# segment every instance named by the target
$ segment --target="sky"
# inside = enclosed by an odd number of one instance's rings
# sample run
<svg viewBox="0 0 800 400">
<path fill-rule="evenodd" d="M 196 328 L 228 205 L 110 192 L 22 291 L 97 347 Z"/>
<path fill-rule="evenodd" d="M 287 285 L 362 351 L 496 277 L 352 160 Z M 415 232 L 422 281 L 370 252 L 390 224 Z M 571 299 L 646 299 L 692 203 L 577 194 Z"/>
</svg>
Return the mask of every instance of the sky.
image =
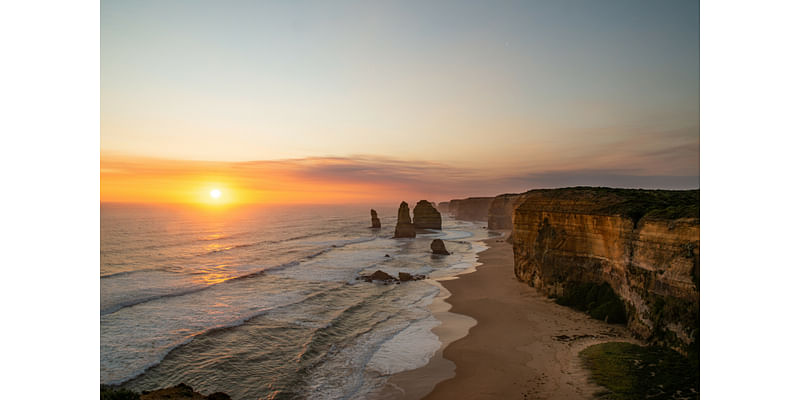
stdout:
<svg viewBox="0 0 800 400">
<path fill-rule="evenodd" d="M 697 1 L 317 1 L 101 1 L 101 202 L 200 202 L 212 186 L 224 187 L 226 201 L 246 203 L 392 201 L 421 196 L 434 200 L 525 191 L 529 189 L 581 185 L 678 189 L 699 187 L 699 5 Z"/>
</svg>

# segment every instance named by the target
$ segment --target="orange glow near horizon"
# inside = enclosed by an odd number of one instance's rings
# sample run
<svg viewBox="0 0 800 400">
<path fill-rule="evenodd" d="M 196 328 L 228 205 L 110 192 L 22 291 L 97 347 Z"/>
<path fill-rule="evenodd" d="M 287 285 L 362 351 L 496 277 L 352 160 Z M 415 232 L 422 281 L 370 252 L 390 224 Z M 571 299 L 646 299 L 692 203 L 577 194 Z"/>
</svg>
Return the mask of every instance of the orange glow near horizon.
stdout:
<svg viewBox="0 0 800 400">
<path fill-rule="evenodd" d="M 332 163 L 328 160 L 319 161 L 238 163 L 156 159 L 152 158 L 101 155 L 101 194 L 100 201 L 111 203 L 146 203 L 185 204 L 215 208 L 245 204 L 339 204 L 389 199 L 393 196 L 401 196 L 400 192 L 387 184 L 367 183 L 334 176 L 310 176 L 303 172 L 302 163 Z"/>
</svg>

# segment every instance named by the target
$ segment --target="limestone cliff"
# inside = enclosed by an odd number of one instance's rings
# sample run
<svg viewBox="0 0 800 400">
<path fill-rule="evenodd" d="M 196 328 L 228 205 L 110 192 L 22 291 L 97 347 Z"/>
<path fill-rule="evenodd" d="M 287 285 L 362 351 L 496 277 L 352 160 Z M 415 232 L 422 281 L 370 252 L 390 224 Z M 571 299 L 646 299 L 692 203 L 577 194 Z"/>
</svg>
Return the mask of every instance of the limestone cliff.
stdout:
<svg viewBox="0 0 800 400">
<path fill-rule="evenodd" d="M 404 201 L 400 205 L 398 211 L 397 223 L 394 236 L 396 238 L 412 238 L 416 237 L 415 229 L 410 216 L 410 212 L 408 204 Z"/>
<path fill-rule="evenodd" d="M 440 213 L 445 213 L 449 212 L 449 202 L 440 202 L 436 207 L 438 211 L 442 212 Z"/>
<path fill-rule="evenodd" d="M 552 296 L 561 296 L 577 284 L 592 283 L 599 284 L 608 283 L 625 304 L 629 329 L 642 338 L 686 352 L 699 344 L 699 247 L 700 233 L 699 210 L 699 190 L 688 191 L 636 190 L 597 188 L 569 188 L 526 192 L 521 200 L 508 197 L 497 203 L 498 209 L 520 200 L 514 211 L 512 232 L 516 277 Z"/>
<path fill-rule="evenodd" d="M 465 199 L 454 199 L 449 202 L 449 214 L 457 219 L 473 221 L 487 221 L 488 217 L 488 211 L 490 204 L 494 198 L 492 197 L 473 197 Z"/>
<path fill-rule="evenodd" d="M 505 194 L 497 196 L 493 198 L 488 209 L 488 229 L 512 229 L 513 225 L 513 217 L 514 211 L 518 205 L 522 203 L 526 197 L 526 193 L 521 194 Z"/>
<path fill-rule="evenodd" d="M 434 207 L 431 203 L 425 200 L 420 200 L 415 206 L 413 214 L 413 224 L 416 229 L 436 229 L 441 230 L 442 221 L 440 213 Z"/>
</svg>

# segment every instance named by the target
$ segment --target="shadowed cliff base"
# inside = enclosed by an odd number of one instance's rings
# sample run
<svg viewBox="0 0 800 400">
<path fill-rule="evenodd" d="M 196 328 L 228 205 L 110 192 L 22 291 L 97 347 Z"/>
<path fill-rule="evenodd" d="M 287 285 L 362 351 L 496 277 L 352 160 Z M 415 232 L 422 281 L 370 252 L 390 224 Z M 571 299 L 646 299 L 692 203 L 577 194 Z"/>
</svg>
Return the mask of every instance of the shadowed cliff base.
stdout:
<svg viewBox="0 0 800 400">
<path fill-rule="evenodd" d="M 593 318 L 605 321 L 611 323 L 627 323 L 627 317 L 624 304 L 609 285 L 606 283 L 599 285 L 589 282 L 585 283 L 579 283 L 573 282 L 566 286 L 563 294 L 556 299 L 557 304 L 568 306 L 575 309 L 586 312 Z"/>
</svg>

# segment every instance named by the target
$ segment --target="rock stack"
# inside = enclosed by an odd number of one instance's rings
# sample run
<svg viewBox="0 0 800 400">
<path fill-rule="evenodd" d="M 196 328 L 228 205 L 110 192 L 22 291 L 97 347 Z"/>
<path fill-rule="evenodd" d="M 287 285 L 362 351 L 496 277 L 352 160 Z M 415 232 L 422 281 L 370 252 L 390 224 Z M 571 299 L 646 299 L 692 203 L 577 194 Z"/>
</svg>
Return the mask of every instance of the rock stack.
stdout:
<svg viewBox="0 0 800 400">
<path fill-rule="evenodd" d="M 370 210 L 371 216 L 371 224 L 372 222 L 371 228 L 381 228 L 381 225 L 380 220 L 377 215 L 377 212 L 373 209 Z"/>
<path fill-rule="evenodd" d="M 412 238 L 416 237 L 415 227 L 412 222 L 410 215 L 410 211 L 407 203 L 403 201 L 400 205 L 398 212 L 397 224 L 395 231 L 394 238 Z"/>
<path fill-rule="evenodd" d="M 434 254 L 443 255 L 450 255 L 445 246 L 443 241 L 440 239 L 434 239 L 431 244 L 431 249 Z"/>
<path fill-rule="evenodd" d="M 431 203 L 426 200 L 420 200 L 416 205 L 414 209 L 414 215 L 413 224 L 416 229 L 434 229 L 441 230 L 441 215 L 434 207 Z"/>
</svg>

